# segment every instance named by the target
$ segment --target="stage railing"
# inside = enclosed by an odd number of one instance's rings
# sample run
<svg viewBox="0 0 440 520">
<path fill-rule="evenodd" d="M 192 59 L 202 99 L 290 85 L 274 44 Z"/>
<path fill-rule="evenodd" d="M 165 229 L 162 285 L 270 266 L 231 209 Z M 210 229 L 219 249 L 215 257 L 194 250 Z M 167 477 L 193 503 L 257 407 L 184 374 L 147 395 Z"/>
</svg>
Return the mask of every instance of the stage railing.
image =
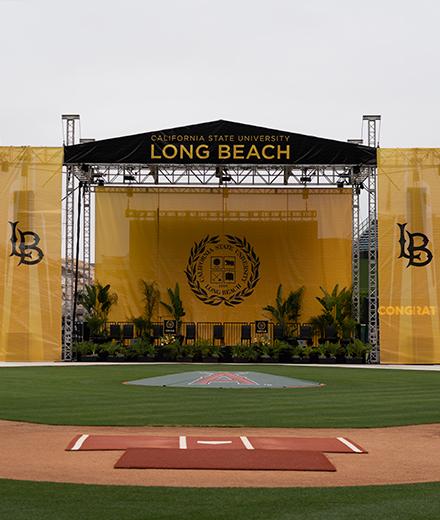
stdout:
<svg viewBox="0 0 440 520">
<path fill-rule="evenodd" d="M 267 332 L 257 332 L 255 322 L 218 322 L 182 322 L 176 335 L 183 341 L 188 340 L 187 325 L 193 325 L 194 335 L 189 341 L 203 340 L 218 345 L 232 345 L 249 342 L 253 343 L 263 338 L 270 341 L 285 339 L 294 339 L 299 337 L 301 328 L 310 324 L 302 323 L 288 323 L 283 330 L 278 323 L 268 322 Z M 98 336 L 104 335 L 107 339 L 121 339 L 130 340 L 140 336 L 133 322 L 127 321 L 111 321 L 106 323 Z M 77 322 L 75 328 L 75 341 L 82 341 L 93 340 L 86 324 Z M 153 322 L 150 336 L 155 344 L 159 345 L 164 334 L 163 322 Z M 247 331 L 242 330 L 244 326 L 249 327 Z"/>
</svg>

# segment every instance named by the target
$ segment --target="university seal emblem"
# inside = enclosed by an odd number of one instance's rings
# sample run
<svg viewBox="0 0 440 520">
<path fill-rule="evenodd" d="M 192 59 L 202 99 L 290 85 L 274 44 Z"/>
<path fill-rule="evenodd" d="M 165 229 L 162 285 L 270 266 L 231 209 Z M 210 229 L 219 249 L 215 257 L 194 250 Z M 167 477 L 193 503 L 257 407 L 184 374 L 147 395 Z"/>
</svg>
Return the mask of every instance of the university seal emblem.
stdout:
<svg viewBox="0 0 440 520">
<path fill-rule="evenodd" d="M 208 235 L 192 246 L 185 272 L 189 286 L 198 299 L 208 305 L 216 306 L 222 304 L 229 306 L 236 306 L 253 293 L 260 277 L 259 273 L 260 261 L 253 248 L 246 238 L 225 234 L 223 239 L 218 235 L 212 236 Z"/>
</svg>

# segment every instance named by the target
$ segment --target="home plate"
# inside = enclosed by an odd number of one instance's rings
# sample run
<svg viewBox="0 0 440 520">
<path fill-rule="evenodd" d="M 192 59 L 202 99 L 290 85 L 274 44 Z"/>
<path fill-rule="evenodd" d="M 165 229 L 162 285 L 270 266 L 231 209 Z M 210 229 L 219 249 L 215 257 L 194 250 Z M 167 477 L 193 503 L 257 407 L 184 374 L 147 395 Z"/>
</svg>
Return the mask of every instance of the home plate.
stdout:
<svg viewBox="0 0 440 520">
<path fill-rule="evenodd" d="M 199 388 L 296 388 L 319 387 L 324 385 L 318 382 L 258 372 L 244 371 L 192 371 L 162 376 L 141 379 L 125 382 L 130 385 L 174 387 Z"/>
</svg>

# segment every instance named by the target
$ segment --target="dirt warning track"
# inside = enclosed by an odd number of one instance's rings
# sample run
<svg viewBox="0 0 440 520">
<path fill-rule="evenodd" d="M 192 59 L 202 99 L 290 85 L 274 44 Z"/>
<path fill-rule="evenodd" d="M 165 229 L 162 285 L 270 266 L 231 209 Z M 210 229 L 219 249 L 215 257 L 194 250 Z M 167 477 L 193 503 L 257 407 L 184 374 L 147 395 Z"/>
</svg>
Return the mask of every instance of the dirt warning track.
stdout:
<svg viewBox="0 0 440 520">
<path fill-rule="evenodd" d="M 0 421 L 0 477 L 25 480 L 152 486 L 213 487 L 300 487 L 317 486 L 321 487 L 440 481 L 440 459 L 437 455 L 440 447 L 440 424 L 376 429 L 275 429 L 239 428 L 204 428 L 100 427 L 53 426 L 7 421 Z M 280 447 L 288 438 L 309 439 L 325 438 L 331 439 L 343 438 L 369 452 L 359 455 L 349 451 L 342 453 L 326 452 L 326 456 L 338 471 L 302 471 L 173 469 L 113 469 L 124 451 L 94 451 L 86 450 L 66 451 L 66 447 L 74 439 L 78 440 L 81 435 L 132 438 L 136 436 L 142 439 L 153 437 L 174 443 L 183 436 L 190 440 L 216 440 L 245 437 L 252 443 L 275 438 Z"/>
</svg>

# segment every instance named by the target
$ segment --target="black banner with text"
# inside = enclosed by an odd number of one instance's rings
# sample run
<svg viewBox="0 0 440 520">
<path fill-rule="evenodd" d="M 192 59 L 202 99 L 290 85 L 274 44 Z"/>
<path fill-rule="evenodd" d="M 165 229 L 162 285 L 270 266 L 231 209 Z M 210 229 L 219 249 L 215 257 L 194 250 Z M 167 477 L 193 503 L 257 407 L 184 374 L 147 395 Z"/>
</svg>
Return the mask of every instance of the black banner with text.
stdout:
<svg viewBox="0 0 440 520">
<path fill-rule="evenodd" d="M 239 123 L 220 120 L 211 122 L 111 139 L 86 143 L 65 148 L 65 164 L 77 164 L 81 163 L 98 164 L 241 164 L 253 165 L 257 164 L 284 165 L 293 164 L 336 165 L 374 165 L 376 161 L 376 150 L 366 146 L 292 133 Z"/>
</svg>

